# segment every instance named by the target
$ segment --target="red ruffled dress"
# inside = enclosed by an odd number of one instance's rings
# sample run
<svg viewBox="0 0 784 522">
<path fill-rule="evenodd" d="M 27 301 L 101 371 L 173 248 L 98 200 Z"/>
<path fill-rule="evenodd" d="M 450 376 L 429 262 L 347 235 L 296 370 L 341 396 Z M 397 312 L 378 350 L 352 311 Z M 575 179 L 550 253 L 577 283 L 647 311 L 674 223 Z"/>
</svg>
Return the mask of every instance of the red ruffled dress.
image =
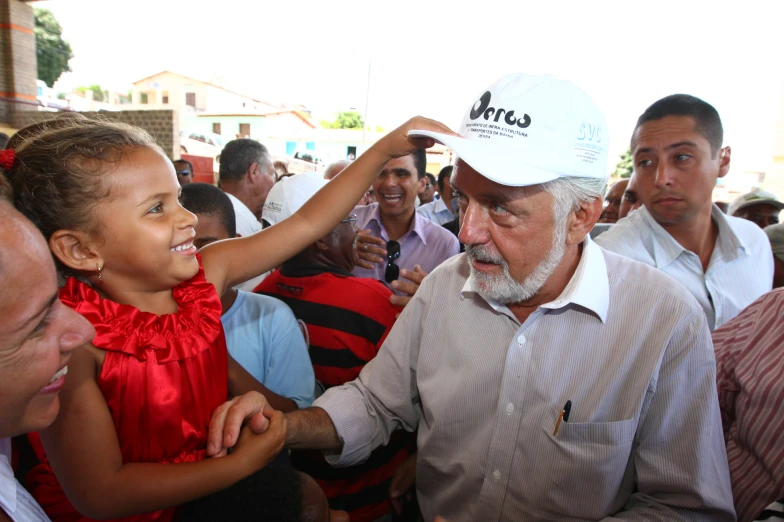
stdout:
<svg viewBox="0 0 784 522">
<path fill-rule="evenodd" d="M 112 414 L 124 462 L 175 463 L 197 461 L 205 457 L 208 428 L 212 411 L 227 400 L 228 386 L 227 350 L 221 322 L 221 303 L 214 286 L 206 281 L 201 266 L 197 275 L 173 289 L 173 296 L 179 306 L 179 313 L 159 316 L 101 298 L 91 287 L 71 277 L 60 291 L 61 300 L 90 321 L 97 331 L 93 344 L 107 353 L 97 382 Z M 27 488 L 54 522 L 86 521 L 68 501 L 46 459 L 37 436 L 31 436 L 32 444 L 42 462 L 27 475 Z M 126 518 L 122 520 L 167 522 L 174 518 L 175 508 Z"/>
</svg>

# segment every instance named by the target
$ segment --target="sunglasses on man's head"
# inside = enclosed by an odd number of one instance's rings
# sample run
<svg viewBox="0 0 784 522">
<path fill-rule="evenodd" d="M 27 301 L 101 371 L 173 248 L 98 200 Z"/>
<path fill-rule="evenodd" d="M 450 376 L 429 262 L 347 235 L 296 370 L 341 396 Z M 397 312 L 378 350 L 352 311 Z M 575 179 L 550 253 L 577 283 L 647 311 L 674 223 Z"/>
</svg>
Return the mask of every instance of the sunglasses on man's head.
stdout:
<svg viewBox="0 0 784 522">
<path fill-rule="evenodd" d="M 399 279 L 400 271 L 400 267 L 393 262 L 400 257 L 400 245 L 397 241 L 391 240 L 386 243 L 387 257 L 387 264 L 385 272 L 385 281 L 389 283 L 395 280 Z"/>
</svg>

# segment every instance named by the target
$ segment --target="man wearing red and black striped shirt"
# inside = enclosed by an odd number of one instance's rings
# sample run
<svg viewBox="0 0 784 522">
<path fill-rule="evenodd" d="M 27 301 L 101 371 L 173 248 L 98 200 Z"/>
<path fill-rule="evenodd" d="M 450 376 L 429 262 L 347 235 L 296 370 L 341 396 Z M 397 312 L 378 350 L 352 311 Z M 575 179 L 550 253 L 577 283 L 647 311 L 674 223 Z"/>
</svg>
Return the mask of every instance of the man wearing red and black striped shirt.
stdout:
<svg viewBox="0 0 784 522">
<path fill-rule="evenodd" d="M 781 411 L 784 399 L 784 289 L 777 289 L 762 296 L 735 318 L 712 333 L 716 355 L 718 390 L 734 500 L 738 521 L 745 522 L 756 519 L 767 506 L 784 497 L 784 416 Z M 759 519 L 772 519 L 761 515 Z"/>
<path fill-rule="evenodd" d="M 278 298 L 287 304 L 298 318 L 306 324 L 309 338 L 311 360 L 317 380 L 326 388 L 338 386 L 355 379 L 366 364 L 375 357 L 401 309 L 390 305 L 391 291 L 380 281 L 352 276 L 351 271 L 358 258 L 355 245 L 357 235 L 356 216 L 352 215 L 336 226 L 332 232 L 290 260 L 260 283 L 255 291 Z M 390 484 L 395 471 L 415 450 L 415 434 L 400 430 L 393 434 L 388 445 L 377 448 L 363 464 L 346 468 L 334 468 L 327 463 L 319 451 L 291 451 L 291 463 L 299 470 L 312 476 L 320 485 L 328 498 L 331 509 L 348 511 L 351 521 L 371 522 L 391 513 L 392 507 L 389 498 Z M 263 217 L 272 224 L 292 213 L 304 202 L 303 194 L 314 193 L 319 184 L 298 175 L 281 181 L 272 190 L 266 204 Z"/>
</svg>

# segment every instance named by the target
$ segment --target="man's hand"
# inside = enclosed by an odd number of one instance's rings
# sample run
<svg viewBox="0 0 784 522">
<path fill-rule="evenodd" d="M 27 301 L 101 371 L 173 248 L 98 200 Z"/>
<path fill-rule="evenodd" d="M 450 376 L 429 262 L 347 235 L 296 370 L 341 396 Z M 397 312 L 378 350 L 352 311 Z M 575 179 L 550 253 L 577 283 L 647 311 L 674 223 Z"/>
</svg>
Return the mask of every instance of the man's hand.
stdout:
<svg viewBox="0 0 784 522">
<path fill-rule="evenodd" d="M 405 296 L 394 295 L 390 296 L 390 301 L 392 305 L 403 307 L 407 305 L 418 289 L 425 277 L 429 274 L 424 272 L 419 265 L 415 265 L 414 270 L 401 269 L 400 273 L 401 279 L 396 280 L 391 283 L 391 287 L 395 290 L 409 294 Z"/>
<path fill-rule="evenodd" d="M 265 413 L 268 427 L 261 435 L 253 430 L 250 425 L 242 428 L 235 447 L 233 455 L 237 455 L 241 461 L 248 464 L 252 473 L 270 464 L 283 448 L 287 430 L 287 421 L 282 413 L 268 408 Z"/>
<path fill-rule="evenodd" d="M 407 458 L 395 471 L 391 479 L 389 495 L 391 503 L 395 511 L 398 515 L 402 515 L 404 508 L 406 502 L 412 502 L 414 493 L 413 488 L 415 482 L 416 470 L 416 452 Z"/>
<path fill-rule="evenodd" d="M 433 146 L 435 142 L 432 138 L 414 138 L 408 136 L 408 132 L 412 130 L 425 130 L 457 136 L 459 135 L 440 122 L 419 116 L 409 120 L 399 127 L 385 135 L 377 144 L 389 158 L 395 158 L 409 155 L 417 149 L 428 148 Z"/>
<path fill-rule="evenodd" d="M 235 397 L 217 408 L 213 413 L 209 426 L 208 433 L 207 456 L 212 457 L 221 457 L 226 455 L 228 449 L 234 446 L 237 442 L 243 423 L 248 420 L 248 428 L 258 434 L 263 432 L 269 427 L 269 421 L 265 413 L 270 414 L 273 410 L 269 406 L 264 396 L 257 392 L 249 392 L 241 396 Z"/>
<path fill-rule="evenodd" d="M 385 241 L 370 234 L 370 230 L 362 230 L 358 232 L 357 247 L 357 251 L 359 259 L 357 265 L 364 268 L 373 270 L 375 264 L 381 264 L 385 262 L 387 254 Z"/>
</svg>

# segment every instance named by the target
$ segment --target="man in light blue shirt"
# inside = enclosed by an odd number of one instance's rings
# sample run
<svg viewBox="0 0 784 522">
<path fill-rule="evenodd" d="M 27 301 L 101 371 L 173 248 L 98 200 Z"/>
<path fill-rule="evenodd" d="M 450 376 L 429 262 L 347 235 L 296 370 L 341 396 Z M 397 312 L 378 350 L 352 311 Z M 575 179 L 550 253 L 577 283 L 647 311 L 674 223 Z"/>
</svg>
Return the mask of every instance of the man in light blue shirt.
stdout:
<svg viewBox="0 0 784 522">
<path fill-rule="evenodd" d="M 616 224 L 595 240 L 600 246 L 657 268 L 678 280 L 693 294 L 705 312 L 711 332 L 733 318 L 764 293 L 771 291 L 773 278 L 773 255 L 765 234 L 754 223 L 723 214 L 712 202 L 712 192 L 718 178 L 724 177 L 730 169 L 730 146 L 722 147 L 723 129 L 718 113 L 712 106 L 693 96 L 678 94 L 663 98 L 649 107 L 638 120 L 631 142 L 638 195 L 644 206 Z"/>
<path fill-rule="evenodd" d="M 452 209 L 453 193 L 450 182 L 453 166 L 447 166 L 440 171 L 437 182 L 440 198 L 417 208 L 417 213 L 425 217 L 438 225 L 443 225 L 455 219 L 457 214 Z"/>
</svg>

